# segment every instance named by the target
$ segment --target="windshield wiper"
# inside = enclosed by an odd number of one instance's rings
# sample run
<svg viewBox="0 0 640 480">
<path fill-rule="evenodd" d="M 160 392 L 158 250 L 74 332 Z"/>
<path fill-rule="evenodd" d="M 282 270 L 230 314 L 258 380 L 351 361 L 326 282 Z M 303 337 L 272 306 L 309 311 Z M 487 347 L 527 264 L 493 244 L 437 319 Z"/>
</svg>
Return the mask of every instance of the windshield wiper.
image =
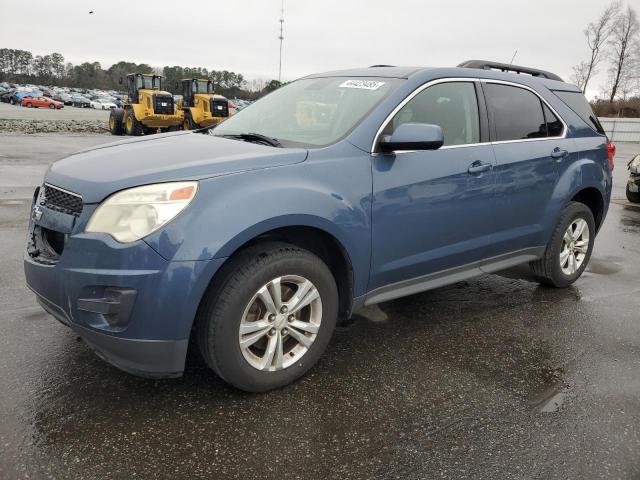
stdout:
<svg viewBox="0 0 640 480">
<path fill-rule="evenodd" d="M 270 137 L 257 133 L 241 133 L 239 134 L 225 134 L 220 136 L 228 138 L 237 138 L 242 140 L 251 141 L 257 141 L 262 142 L 274 147 L 283 148 L 283 145 L 275 138 Z"/>
</svg>

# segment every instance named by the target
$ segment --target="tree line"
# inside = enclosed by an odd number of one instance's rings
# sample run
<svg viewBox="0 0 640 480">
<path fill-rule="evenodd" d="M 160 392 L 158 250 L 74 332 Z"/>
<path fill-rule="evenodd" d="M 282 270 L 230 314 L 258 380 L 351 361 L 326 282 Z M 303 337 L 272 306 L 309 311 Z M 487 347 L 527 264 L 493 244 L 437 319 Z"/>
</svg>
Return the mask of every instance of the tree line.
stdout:
<svg viewBox="0 0 640 480">
<path fill-rule="evenodd" d="M 594 103 L 598 114 L 614 114 L 640 116 L 638 105 L 640 101 L 640 24 L 636 10 L 629 5 L 624 6 L 621 0 L 614 0 L 605 7 L 598 18 L 588 24 L 584 32 L 588 53 L 587 58 L 573 67 L 572 81 L 585 92 L 595 76 L 603 66 L 606 70 L 606 81 L 600 88 L 601 95 Z"/>
<path fill-rule="evenodd" d="M 159 68 L 144 63 L 138 64 L 131 62 L 121 61 L 112 65 L 105 70 L 99 62 L 86 62 L 76 65 L 66 61 L 62 54 L 56 52 L 46 55 L 34 55 L 29 51 L 17 49 L 0 48 L 0 81 L 9 81 L 19 83 L 31 83 L 49 86 L 61 86 L 94 89 L 113 90 L 124 90 L 119 80 L 131 72 L 163 74 L 163 89 L 176 94 L 180 93 L 181 87 L 176 83 L 185 78 L 207 78 L 211 80 L 216 92 L 226 96 L 253 99 L 278 87 L 279 83 L 275 80 L 260 82 L 253 81 L 249 84 L 240 73 L 224 70 L 220 71 L 199 67 L 166 66 Z M 260 87 L 258 91 L 248 90 L 248 85 Z"/>
</svg>

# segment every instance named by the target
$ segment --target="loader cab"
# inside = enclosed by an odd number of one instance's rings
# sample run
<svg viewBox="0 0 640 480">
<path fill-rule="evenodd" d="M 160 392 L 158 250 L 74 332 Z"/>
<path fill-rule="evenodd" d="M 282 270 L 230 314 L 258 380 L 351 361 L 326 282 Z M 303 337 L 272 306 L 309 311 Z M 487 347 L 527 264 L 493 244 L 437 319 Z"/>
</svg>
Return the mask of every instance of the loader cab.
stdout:
<svg viewBox="0 0 640 480">
<path fill-rule="evenodd" d="M 140 100 L 139 95 L 139 90 L 143 89 L 152 90 L 161 90 L 162 78 L 163 76 L 137 73 L 127 75 L 127 79 L 128 95 L 130 103 L 138 104 Z"/>
<path fill-rule="evenodd" d="M 195 94 L 213 94 L 213 90 L 212 81 L 205 79 L 183 79 L 182 84 L 183 106 L 186 107 L 195 107 Z"/>
</svg>

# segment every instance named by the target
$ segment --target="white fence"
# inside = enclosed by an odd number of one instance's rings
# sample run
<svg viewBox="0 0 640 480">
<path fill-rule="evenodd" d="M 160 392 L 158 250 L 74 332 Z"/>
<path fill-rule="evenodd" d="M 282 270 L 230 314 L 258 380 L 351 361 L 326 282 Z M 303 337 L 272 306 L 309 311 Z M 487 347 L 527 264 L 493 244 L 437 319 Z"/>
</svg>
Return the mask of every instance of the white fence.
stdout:
<svg viewBox="0 0 640 480">
<path fill-rule="evenodd" d="M 605 117 L 598 117 L 606 133 L 610 140 L 620 142 L 640 142 L 640 118 L 627 118 Z"/>
</svg>

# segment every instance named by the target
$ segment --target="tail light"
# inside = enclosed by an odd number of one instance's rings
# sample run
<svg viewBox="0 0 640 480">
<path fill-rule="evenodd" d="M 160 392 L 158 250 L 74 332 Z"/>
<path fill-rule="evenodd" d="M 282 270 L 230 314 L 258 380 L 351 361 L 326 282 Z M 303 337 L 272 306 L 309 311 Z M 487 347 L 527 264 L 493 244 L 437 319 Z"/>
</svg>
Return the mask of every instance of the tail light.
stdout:
<svg viewBox="0 0 640 480">
<path fill-rule="evenodd" d="M 614 159 L 616 151 L 616 147 L 614 143 L 610 140 L 607 145 L 607 149 L 608 161 L 610 169 L 612 172 L 614 169 Z"/>
</svg>

